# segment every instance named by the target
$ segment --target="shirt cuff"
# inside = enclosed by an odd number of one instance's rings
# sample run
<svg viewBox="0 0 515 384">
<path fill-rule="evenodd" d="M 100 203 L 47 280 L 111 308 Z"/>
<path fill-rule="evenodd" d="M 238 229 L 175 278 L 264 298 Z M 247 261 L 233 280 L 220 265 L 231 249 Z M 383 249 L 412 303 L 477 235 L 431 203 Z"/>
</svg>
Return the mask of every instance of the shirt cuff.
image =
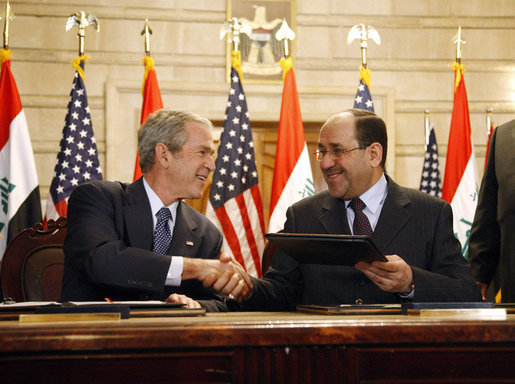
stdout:
<svg viewBox="0 0 515 384">
<path fill-rule="evenodd" d="M 167 275 L 165 283 L 166 286 L 181 286 L 181 277 L 183 270 L 183 258 L 179 256 L 172 256 L 170 266 Z"/>
<path fill-rule="evenodd" d="M 404 299 L 413 299 L 415 290 L 414 288 L 410 293 L 406 294 L 400 294 L 399 292 L 399 296 Z"/>
</svg>

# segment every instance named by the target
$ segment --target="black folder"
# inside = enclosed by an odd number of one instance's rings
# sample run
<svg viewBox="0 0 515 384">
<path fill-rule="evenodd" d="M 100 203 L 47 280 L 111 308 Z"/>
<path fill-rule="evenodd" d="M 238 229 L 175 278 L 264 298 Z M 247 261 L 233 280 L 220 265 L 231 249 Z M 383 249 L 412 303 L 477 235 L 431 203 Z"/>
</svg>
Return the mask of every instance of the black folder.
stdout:
<svg viewBox="0 0 515 384">
<path fill-rule="evenodd" d="M 269 233 L 264 236 L 274 245 L 302 264 L 341 265 L 353 266 L 359 261 L 371 262 L 376 260 L 386 262 L 388 261 L 381 250 L 377 247 L 369 237 L 353 235 L 315 234 L 281 233 Z"/>
</svg>

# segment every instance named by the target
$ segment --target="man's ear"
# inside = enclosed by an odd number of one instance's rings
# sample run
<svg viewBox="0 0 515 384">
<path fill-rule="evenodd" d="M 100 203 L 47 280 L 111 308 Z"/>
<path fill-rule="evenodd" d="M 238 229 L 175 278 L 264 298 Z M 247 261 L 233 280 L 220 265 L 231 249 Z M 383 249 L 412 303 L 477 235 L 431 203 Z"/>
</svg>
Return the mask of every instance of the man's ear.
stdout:
<svg viewBox="0 0 515 384">
<path fill-rule="evenodd" d="M 155 147 L 155 155 L 156 163 L 158 163 L 163 167 L 168 167 L 169 161 L 171 155 L 166 145 L 162 143 L 158 143 Z"/>
<path fill-rule="evenodd" d="M 374 142 L 368 147 L 369 149 L 370 158 L 371 166 L 375 168 L 375 167 L 379 166 L 382 160 L 383 149 L 381 144 L 377 142 Z"/>
</svg>

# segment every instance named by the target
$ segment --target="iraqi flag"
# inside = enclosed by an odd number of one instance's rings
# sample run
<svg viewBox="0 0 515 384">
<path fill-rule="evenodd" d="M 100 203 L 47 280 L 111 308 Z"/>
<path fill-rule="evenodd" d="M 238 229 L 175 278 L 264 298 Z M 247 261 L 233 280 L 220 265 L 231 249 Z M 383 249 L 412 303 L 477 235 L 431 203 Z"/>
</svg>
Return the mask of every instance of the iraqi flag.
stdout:
<svg viewBox="0 0 515 384">
<path fill-rule="evenodd" d="M 4 253 L 7 243 L 25 228 L 29 227 L 42 220 L 39 186 L 32 147 L 26 120 L 15 81 L 10 69 L 10 57 L 12 53 L 8 50 L 0 49 L 1 70 L 0 77 L 0 195 L 1 202 L 0 219 L 0 259 Z"/>
<path fill-rule="evenodd" d="M 276 232 L 283 229 L 286 218 L 286 211 L 289 206 L 303 198 L 314 194 L 314 182 L 304 132 L 294 71 L 291 65 L 291 58 L 281 60 L 281 65 L 284 70 L 284 81 L 282 102 L 278 133 L 277 146 L 270 204 L 270 217 L 268 232 Z"/>
<path fill-rule="evenodd" d="M 159 87 L 155 70 L 154 69 L 154 62 L 151 56 L 146 56 L 142 59 L 145 66 L 145 72 L 143 82 L 143 101 L 141 115 L 140 125 L 143 125 L 150 114 L 158 110 L 163 108 L 163 104 Z M 139 179 L 142 175 L 141 169 L 139 163 L 139 154 L 137 151 L 133 181 Z"/>
<path fill-rule="evenodd" d="M 471 130 L 467 97 L 463 73 L 465 68 L 460 63 L 454 63 L 455 75 L 454 102 L 449 137 L 445 170 L 442 192 L 442 198 L 452 205 L 454 233 L 462 245 L 462 253 L 464 257 L 468 257 L 468 242 L 476 208 L 479 188 L 477 166 L 471 136 Z"/>
</svg>

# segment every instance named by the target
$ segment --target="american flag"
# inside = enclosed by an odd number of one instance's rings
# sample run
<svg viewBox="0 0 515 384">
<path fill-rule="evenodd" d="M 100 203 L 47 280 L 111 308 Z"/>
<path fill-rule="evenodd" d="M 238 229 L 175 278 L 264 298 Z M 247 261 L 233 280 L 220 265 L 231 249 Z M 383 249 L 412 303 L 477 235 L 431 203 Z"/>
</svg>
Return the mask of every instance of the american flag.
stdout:
<svg viewBox="0 0 515 384">
<path fill-rule="evenodd" d="M 435 134 L 433 125 L 431 126 L 429 134 L 429 139 L 427 144 L 424 163 L 419 190 L 440 198 L 442 194 L 441 187 L 441 182 L 439 168 L 438 152 Z"/>
<path fill-rule="evenodd" d="M 254 147 L 245 96 L 238 72 L 232 67 L 231 74 L 231 87 L 227 104 L 223 130 L 221 135 L 216 164 L 216 169 L 213 177 L 206 214 L 222 231 L 225 239 L 222 251 L 231 254 L 251 275 L 261 277 L 261 256 L 264 249 L 264 226 L 262 202 L 258 184 L 258 175 L 255 162 Z"/>
<path fill-rule="evenodd" d="M 359 109 L 366 110 L 374 112 L 374 107 L 371 94 L 368 85 L 361 78 L 356 94 L 354 101 L 354 108 Z"/>
<path fill-rule="evenodd" d="M 65 124 L 55 167 L 46 209 L 45 222 L 50 219 L 56 219 L 60 216 L 66 216 L 67 210 L 67 200 L 75 187 L 85 182 L 102 179 L 102 172 L 99 164 L 97 148 L 93 132 L 89 107 L 83 77 L 76 71 L 68 107 L 68 111 L 65 120 Z M 84 61 L 80 61 L 80 67 L 84 70 Z"/>
</svg>

